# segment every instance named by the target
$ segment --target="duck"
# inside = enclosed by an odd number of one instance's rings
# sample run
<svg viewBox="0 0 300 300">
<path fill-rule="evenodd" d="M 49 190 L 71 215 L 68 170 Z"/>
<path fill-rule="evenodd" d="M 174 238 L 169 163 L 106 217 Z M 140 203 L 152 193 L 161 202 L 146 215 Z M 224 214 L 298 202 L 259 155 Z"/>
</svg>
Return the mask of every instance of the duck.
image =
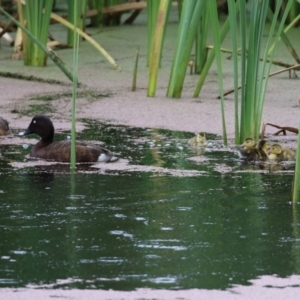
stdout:
<svg viewBox="0 0 300 300">
<path fill-rule="evenodd" d="M 20 132 L 19 135 L 23 136 L 31 134 L 37 134 L 41 138 L 38 143 L 33 146 L 30 153 L 30 157 L 61 162 L 70 162 L 71 142 L 70 140 L 59 141 L 55 142 L 53 141 L 54 137 L 54 126 L 50 118 L 44 115 L 36 115 L 31 121 L 28 127 L 24 132 Z M 89 162 L 87 163 L 98 162 L 109 162 L 115 154 L 108 150 L 99 146 L 83 142 L 77 141 L 76 144 L 76 162 L 78 163 Z"/>
<path fill-rule="evenodd" d="M 206 146 L 207 144 L 206 136 L 205 132 L 201 132 L 197 134 L 196 135 L 196 136 L 188 140 L 188 144 L 191 146 Z"/>
<path fill-rule="evenodd" d="M 1 117 L 0 118 L 0 136 L 4 136 L 9 134 L 10 132 L 9 125 L 8 121 Z"/>
<path fill-rule="evenodd" d="M 270 150 L 269 148 L 268 159 L 271 160 L 281 161 L 284 160 L 290 160 L 294 159 L 295 155 L 295 152 L 292 150 L 288 148 L 283 148 L 280 144 L 274 143 L 276 144 L 271 145 Z"/>
<path fill-rule="evenodd" d="M 270 146 L 268 142 L 264 140 L 260 140 L 257 145 L 253 138 L 246 138 L 243 143 L 239 148 L 240 154 L 242 158 L 246 158 L 248 160 L 267 160 L 268 156 L 268 150 Z"/>
</svg>

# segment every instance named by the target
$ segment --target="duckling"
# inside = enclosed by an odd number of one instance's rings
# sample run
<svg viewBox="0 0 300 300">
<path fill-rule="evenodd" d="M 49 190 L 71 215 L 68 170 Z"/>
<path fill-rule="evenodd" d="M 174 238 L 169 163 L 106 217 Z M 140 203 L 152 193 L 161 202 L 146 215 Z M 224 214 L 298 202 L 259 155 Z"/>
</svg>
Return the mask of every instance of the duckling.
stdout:
<svg viewBox="0 0 300 300">
<path fill-rule="evenodd" d="M 201 132 L 199 133 L 194 137 L 188 140 L 188 144 L 192 146 L 206 146 L 207 144 L 206 136 L 205 132 Z"/>
<path fill-rule="evenodd" d="M 274 144 L 270 147 L 268 157 L 269 160 L 283 161 L 281 160 L 290 160 L 294 158 L 295 156 L 295 152 L 292 150 L 288 148 L 284 148 L 279 144 Z"/>
<path fill-rule="evenodd" d="M 261 155 L 261 159 L 266 160 L 268 157 L 268 152 L 270 148 L 270 144 L 265 140 L 260 140 L 257 146 L 257 148 L 259 151 Z"/>
<path fill-rule="evenodd" d="M 268 142 L 264 140 L 260 140 L 256 149 L 256 142 L 251 138 L 247 138 L 242 145 L 241 144 L 239 150 L 242 157 L 247 159 L 248 160 L 266 160 L 268 157 L 268 152 L 267 152 L 270 146 L 269 146 Z"/>
<path fill-rule="evenodd" d="M 9 126 L 8 122 L 4 119 L 1 116 L 0 118 L 0 136 L 8 135 L 10 133 Z"/>
<path fill-rule="evenodd" d="M 257 149 L 256 148 L 256 143 L 253 138 L 251 138 L 249 137 L 244 140 L 243 144 L 239 145 L 239 152 L 241 157 L 243 158 L 247 158 L 252 156 L 251 153 L 255 153 Z"/>
</svg>

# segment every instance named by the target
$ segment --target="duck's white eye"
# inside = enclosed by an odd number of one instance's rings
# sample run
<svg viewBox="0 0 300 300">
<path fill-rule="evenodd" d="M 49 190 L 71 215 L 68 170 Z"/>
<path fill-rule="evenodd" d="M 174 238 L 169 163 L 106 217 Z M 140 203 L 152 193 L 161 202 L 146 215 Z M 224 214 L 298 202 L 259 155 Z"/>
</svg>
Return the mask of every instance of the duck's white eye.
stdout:
<svg viewBox="0 0 300 300">
<path fill-rule="evenodd" d="M 36 122 L 36 120 L 33 120 L 34 125 Z"/>
</svg>

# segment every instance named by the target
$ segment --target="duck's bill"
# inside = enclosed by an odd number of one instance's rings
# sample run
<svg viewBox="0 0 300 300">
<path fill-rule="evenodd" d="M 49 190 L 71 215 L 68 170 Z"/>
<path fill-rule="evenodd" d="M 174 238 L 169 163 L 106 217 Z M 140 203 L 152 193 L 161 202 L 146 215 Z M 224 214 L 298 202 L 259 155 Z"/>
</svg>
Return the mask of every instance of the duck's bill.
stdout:
<svg viewBox="0 0 300 300">
<path fill-rule="evenodd" d="M 25 131 L 19 133 L 18 136 L 23 136 L 27 135 L 31 133 L 31 130 L 30 129 L 26 129 Z"/>
</svg>

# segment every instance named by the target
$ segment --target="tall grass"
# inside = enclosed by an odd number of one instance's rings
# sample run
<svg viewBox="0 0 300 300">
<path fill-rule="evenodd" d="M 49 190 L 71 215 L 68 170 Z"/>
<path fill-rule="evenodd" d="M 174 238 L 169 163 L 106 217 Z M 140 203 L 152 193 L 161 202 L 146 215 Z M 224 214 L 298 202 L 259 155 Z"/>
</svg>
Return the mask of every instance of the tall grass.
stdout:
<svg viewBox="0 0 300 300">
<path fill-rule="evenodd" d="M 299 202 L 300 200 L 300 135 L 298 134 L 297 150 L 296 155 L 296 161 L 294 178 L 293 182 L 292 199 L 295 202 Z M 299 120 L 299 133 L 300 131 L 300 118 Z"/>
<path fill-rule="evenodd" d="M 195 41 L 195 71 L 196 75 L 201 73 L 206 62 L 208 53 L 207 44 L 207 39 L 209 28 L 210 23 L 209 20 L 210 20 L 209 15 L 207 12 L 207 3 L 209 2 L 204 2 L 203 10 L 197 31 Z"/>
<path fill-rule="evenodd" d="M 153 38 L 152 43 L 152 48 L 149 66 L 150 68 L 147 97 L 154 97 L 156 90 L 156 86 L 158 75 L 158 71 L 161 59 L 165 29 L 168 16 L 172 1 L 170 0 L 160 0 L 159 8 L 157 14 L 157 20 Z"/>
<path fill-rule="evenodd" d="M 14 18 L 9 14 L 0 6 L 0 11 L 8 18 L 17 26 L 22 29 L 22 31 L 26 34 L 26 38 L 30 39 L 36 43 L 40 48 L 47 56 L 53 60 L 53 61 L 62 71 L 72 82 L 73 80 L 73 75 L 55 55 L 46 48 L 46 46 L 41 43 L 36 37 L 32 35 L 30 31 L 27 29 L 20 23 Z"/>
<path fill-rule="evenodd" d="M 75 24 L 76 22 L 78 28 L 79 28 L 83 31 L 84 31 L 85 25 L 85 18 L 87 7 L 87 0 L 68 0 L 68 19 L 70 23 Z M 68 33 L 67 42 L 68 44 L 73 46 L 73 44 L 75 41 L 74 35 L 77 35 L 76 31 L 72 29 L 68 29 Z"/>
<path fill-rule="evenodd" d="M 247 15 L 246 0 L 239 0 L 238 3 L 240 8 L 239 21 L 240 26 L 238 32 L 236 20 L 236 11 L 234 8 L 235 0 L 228 0 L 229 10 L 229 18 L 233 50 L 234 52 L 233 61 L 235 96 L 235 140 L 238 144 L 248 137 L 259 138 L 259 134 L 267 85 L 275 47 L 270 52 L 271 43 L 277 43 L 282 32 L 284 23 L 293 0 L 288 0 L 286 4 L 286 8 L 278 25 L 278 21 L 282 0 L 277 0 L 275 10 L 268 29 L 266 29 L 266 23 L 269 6 L 269 1 L 251 1 L 250 10 L 250 16 Z M 241 53 L 241 60 L 238 64 L 237 52 L 238 43 L 240 43 Z M 241 85 L 241 92 L 238 91 L 239 81 Z M 262 38 L 267 33 L 266 41 Z M 260 61 L 262 55 L 262 63 Z M 248 24 L 248 18 L 250 19 Z"/>
<path fill-rule="evenodd" d="M 213 26 L 212 26 L 214 38 L 214 45 L 215 49 L 217 66 L 218 70 L 218 78 L 221 103 L 222 124 L 223 132 L 223 141 L 226 146 L 227 144 L 227 135 L 226 131 L 225 112 L 224 102 L 223 81 L 222 63 L 221 54 L 221 42 L 219 28 L 218 14 L 217 9 L 217 5 L 216 1 L 209 1 L 207 5 L 208 5 L 209 15 L 211 19 Z"/>
<path fill-rule="evenodd" d="M 34 37 L 36 37 L 45 47 L 47 42 L 51 11 L 52 11 L 53 0 L 26 0 L 25 2 L 18 0 L 18 11 L 22 25 L 28 29 Z M 24 64 L 30 66 L 45 66 L 47 56 L 41 48 L 31 39 L 27 38 L 27 34 L 23 34 L 23 52 Z"/>
<path fill-rule="evenodd" d="M 72 120 L 71 133 L 71 147 L 70 164 L 70 168 L 74 170 L 76 167 L 76 99 L 77 87 L 78 69 L 78 65 L 79 43 L 79 36 L 76 30 L 77 26 L 77 21 L 78 20 L 74 19 L 73 50 L 73 73 L 72 98 L 72 107 L 71 116 Z M 74 0 L 74 4 L 73 11 L 75 17 L 77 14 L 77 8 L 78 10 L 77 2 L 81 0 Z"/>
<path fill-rule="evenodd" d="M 203 11 L 205 0 L 200 0 L 196 1 L 183 1 L 182 9 L 177 38 L 177 43 L 176 47 L 169 81 L 167 96 L 173 98 L 179 98 L 181 95 L 185 76 L 188 63 L 191 53 L 192 48 L 200 22 Z"/>
</svg>

